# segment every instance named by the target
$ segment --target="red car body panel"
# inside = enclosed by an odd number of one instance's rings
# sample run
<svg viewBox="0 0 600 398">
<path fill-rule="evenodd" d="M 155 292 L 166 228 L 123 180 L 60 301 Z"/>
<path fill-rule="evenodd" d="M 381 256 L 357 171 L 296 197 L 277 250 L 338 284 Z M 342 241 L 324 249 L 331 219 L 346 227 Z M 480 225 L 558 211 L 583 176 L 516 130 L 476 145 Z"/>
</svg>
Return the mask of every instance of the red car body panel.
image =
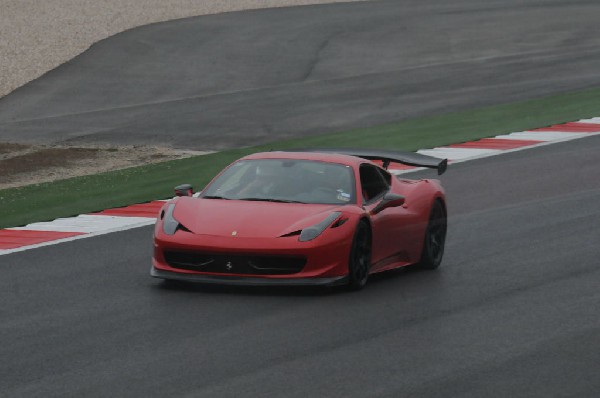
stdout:
<svg viewBox="0 0 600 398">
<path fill-rule="evenodd" d="M 250 283 L 260 280 L 269 280 L 292 284 L 296 281 L 319 281 L 320 277 L 329 282 L 341 281 L 347 276 L 350 252 L 356 227 L 361 220 L 368 222 L 371 230 L 371 274 L 420 262 L 430 210 L 435 200 L 440 200 L 445 205 L 444 191 L 438 180 L 416 180 L 402 179 L 392 176 L 389 191 L 405 197 L 405 203 L 401 206 L 387 208 L 380 212 L 373 212 L 379 201 L 364 204 L 361 196 L 357 194 L 354 201 L 342 205 L 293 203 L 280 203 L 238 200 L 225 200 L 189 197 L 177 197 L 166 203 L 155 226 L 154 239 L 153 276 L 187 280 L 191 276 L 223 277 L 219 282 L 227 283 L 228 278 L 237 281 L 242 278 Z M 164 255 L 171 252 L 182 253 L 208 253 L 212 255 L 235 256 L 276 256 L 280 258 L 303 258 L 307 260 L 299 272 L 283 274 L 262 274 L 236 273 L 235 261 L 226 263 L 233 268 L 222 272 L 210 272 L 171 266 Z M 360 165 L 366 163 L 373 165 L 371 161 L 352 156 L 320 153 L 269 152 L 250 155 L 242 160 L 267 159 L 296 159 L 340 164 L 352 168 L 354 175 L 356 192 L 361 192 Z M 299 240 L 300 231 L 322 221 L 333 212 L 340 212 L 338 219 L 315 239 L 303 242 Z M 184 228 L 170 235 L 164 232 L 163 216 L 170 205 L 174 205 L 173 216 Z"/>
<path fill-rule="evenodd" d="M 436 199 L 445 200 L 443 189 L 437 180 L 412 180 L 392 178 L 391 192 L 400 194 L 406 198 L 404 206 L 388 209 L 375 215 L 368 214 L 372 230 L 372 261 L 371 272 L 377 272 L 412 264 L 418 263 L 423 249 L 425 230 L 429 220 L 429 212 L 433 203 Z M 368 213 L 372 211 L 376 204 L 365 207 Z"/>
</svg>

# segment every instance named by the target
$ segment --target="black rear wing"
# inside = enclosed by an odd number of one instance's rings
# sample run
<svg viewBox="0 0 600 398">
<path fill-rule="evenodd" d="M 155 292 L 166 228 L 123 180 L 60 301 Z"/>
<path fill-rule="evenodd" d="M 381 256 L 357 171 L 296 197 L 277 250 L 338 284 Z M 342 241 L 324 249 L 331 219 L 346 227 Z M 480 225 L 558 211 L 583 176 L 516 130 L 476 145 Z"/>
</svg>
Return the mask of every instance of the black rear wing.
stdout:
<svg viewBox="0 0 600 398">
<path fill-rule="evenodd" d="M 442 159 L 413 152 L 408 152 L 372 149 L 335 148 L 313 148 L 300 150 L 306 152 L 334 153 L 354 156 L 370 160 L 377 160 L 383 162 L 383 166 L 386 170 L 391 162 L 399 163 L 411 166 L 437 169 L 438 175 L 443 174 L 447 168 L 447 159 Z"/>
</svg>

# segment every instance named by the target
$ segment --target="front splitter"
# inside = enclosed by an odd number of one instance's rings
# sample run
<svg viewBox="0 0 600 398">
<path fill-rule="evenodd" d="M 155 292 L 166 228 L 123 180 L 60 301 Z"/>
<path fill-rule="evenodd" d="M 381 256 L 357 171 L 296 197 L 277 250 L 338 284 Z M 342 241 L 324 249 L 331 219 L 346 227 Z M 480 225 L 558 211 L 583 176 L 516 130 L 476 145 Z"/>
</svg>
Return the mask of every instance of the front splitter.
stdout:
<svg viewBox="0 0 600 398">
<path fill-rule="evenodd" d="M 231 285 L 240 286 L 330 286 L 341 285 L 347 283 L 347 276 L 341 276 L 325 278 L 294 278 L 276 279 L 272 278 L 254 277 L 226 276 L 191 274 L 186 274 L 162 270 L 156 268 L 152 266 L 150 273 L 152 277 L 169 280 L 173 280 L 205 284 Z"/>
</svg>

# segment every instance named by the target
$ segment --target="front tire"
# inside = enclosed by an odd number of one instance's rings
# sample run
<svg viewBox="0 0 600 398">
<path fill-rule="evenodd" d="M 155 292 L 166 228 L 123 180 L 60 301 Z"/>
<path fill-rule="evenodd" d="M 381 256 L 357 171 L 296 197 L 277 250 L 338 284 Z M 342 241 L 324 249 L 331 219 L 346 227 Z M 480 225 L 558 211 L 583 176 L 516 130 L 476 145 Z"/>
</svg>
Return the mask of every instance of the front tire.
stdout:
<svg viewBox="0 0 600 398">
<path fill-rule="evenodd" d="M 446 212 L 442 203 L 440 200 L 436 200 L 431 209 L 429 222 L 425 234 L 425 240 L 421 260 L 418 266 L 421 269 L 425 269 L 430 270 L 438 268 L 440 266 L 444 252 L 447 229 L 447 219 Z"/>
<path fill-rule="evenodd" d="M 354 236 L 350 254 L 349 262 L 348 287 L 352 290 L 361 290 L 366 284 L 369 276 L 371 261 L 371 232 L 369 227 L 366 223 L 361 221 L 357 226 Z"/>
</svg>

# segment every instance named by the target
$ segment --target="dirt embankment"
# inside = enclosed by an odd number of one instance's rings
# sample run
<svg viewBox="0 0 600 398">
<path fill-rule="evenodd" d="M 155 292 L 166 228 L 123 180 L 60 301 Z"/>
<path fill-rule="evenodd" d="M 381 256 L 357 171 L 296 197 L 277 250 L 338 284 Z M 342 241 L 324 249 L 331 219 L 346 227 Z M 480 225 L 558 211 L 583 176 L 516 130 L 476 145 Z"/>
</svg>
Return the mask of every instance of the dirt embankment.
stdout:
<svg viewBox="0 0 600 398">
<path fill-rule="evenodd" d="M 7 143 L 0 143 L 0 189 L 8 188 L 84 175 L 94 174 L 102 172 L 164 161 L 202 154 L 202 152 L 184 151 L 179 151 L 167 148 L 145 147 L 79 147 L 26 145 Z"/>
</svg>

